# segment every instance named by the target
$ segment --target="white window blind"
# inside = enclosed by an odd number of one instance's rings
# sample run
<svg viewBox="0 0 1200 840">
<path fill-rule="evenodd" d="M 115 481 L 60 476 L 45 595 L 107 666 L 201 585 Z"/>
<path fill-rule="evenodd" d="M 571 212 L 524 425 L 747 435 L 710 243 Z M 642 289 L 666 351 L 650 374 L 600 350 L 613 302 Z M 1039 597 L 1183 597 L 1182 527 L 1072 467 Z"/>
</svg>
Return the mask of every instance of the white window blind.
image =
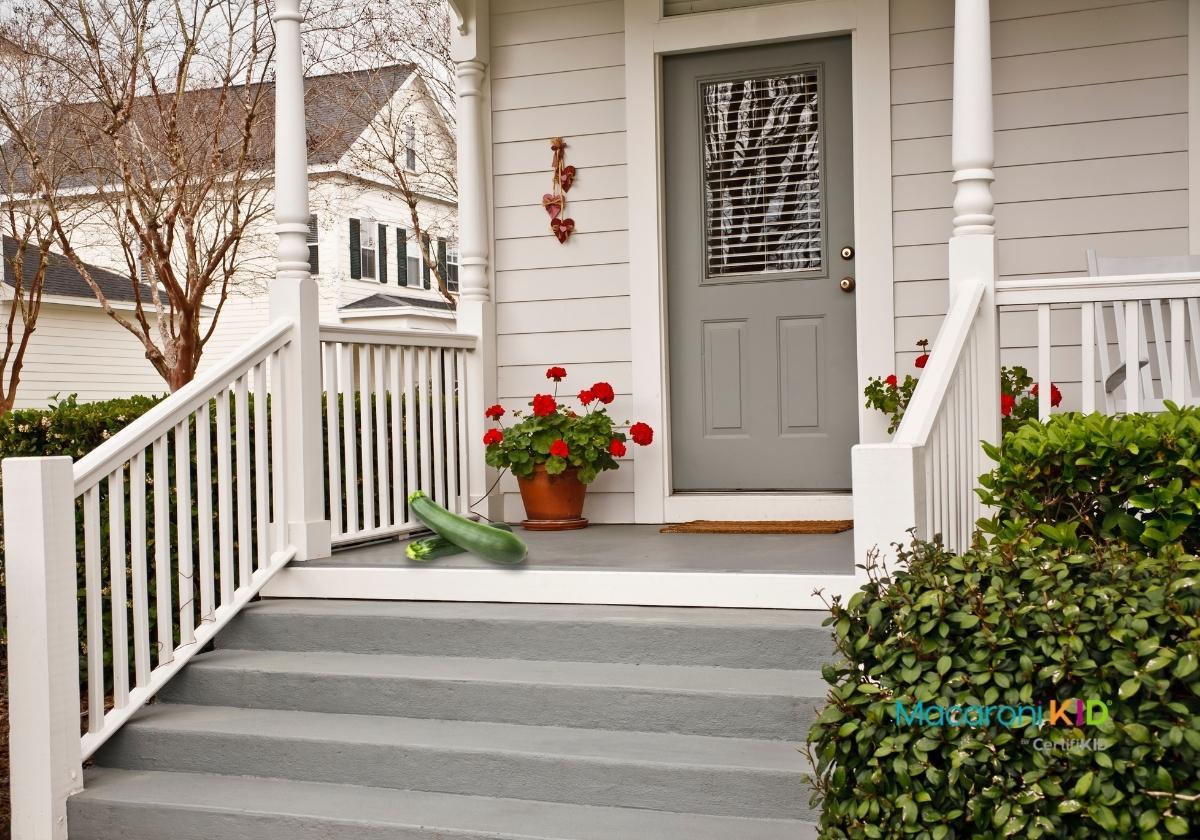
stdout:
<svg viewBox="0 0 1200 840">
<path fill-rule="evenodd" d="M 376 277 L 375 225 L 372 219 L 364 219 L 361 228 L 361 269 L 362 277 L 372 279 Z"/>
<path fill-rule="evenodd" d="M 701 87 L 706 270 L 709 277 L 821 270 L 823 246 L 821 191 L 820 73 L 814 68 L 790 73 L 706 82 Z"/>
</svg>

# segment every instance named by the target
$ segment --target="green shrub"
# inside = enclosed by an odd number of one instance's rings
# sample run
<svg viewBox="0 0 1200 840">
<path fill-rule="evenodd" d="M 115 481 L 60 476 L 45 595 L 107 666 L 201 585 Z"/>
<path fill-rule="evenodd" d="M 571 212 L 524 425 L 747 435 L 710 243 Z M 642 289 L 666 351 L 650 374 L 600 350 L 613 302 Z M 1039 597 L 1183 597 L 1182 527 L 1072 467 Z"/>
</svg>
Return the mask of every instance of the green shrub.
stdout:
<svg viewBox="0 0 1200 840">
<path fill-rule="evenodd" d="M 1149 556 L 1119 542 L 1078 553 L 1064 547 L 1014 545 L 1009 551 L 977 550 L 955 557 L 936 545 L 918 543 L 900 559 L 908 566 L 888 578 L 870 564 L 870 581 L 844 605 L 835 601 L 829 620 L 844 662 L 822 670 L 833 690 L 809 737 L 823 838 L 1132 838 L 1200 837 L 1200 561 L 1168 546 Z M 932 726 L 906 722 L 918 703 L 943 705 L 1046 707 L 1069 698 L 1098 699 L 1107 705 L 1107 721 L 1039 727 L 1032 725 Z M 1038 745 L 1097 737 L 1098 745 L 1044 751 Z"/>
<path fill-rule="evenodd" d="M 1088 543 L 1119 540 L 1151 550 L 1178 543 L 1189 553 L 1200 553 L 1200 409 L 1169 406 L 1165 413 L 1118 416 L 1068 414 L 1054 415 L 1047 423 L 1029 421 L 1005 436 L 1001 447 L 984 446 L 997 465 L 991 473 L 981 478 L 983 501 L 998 510 L 992 518 L 981 523 L 982 531 L 994 542 L 1006 545 L 1016 541 L 1045 539 L 1069 545 L 1077 538 Z"/>
</svg>

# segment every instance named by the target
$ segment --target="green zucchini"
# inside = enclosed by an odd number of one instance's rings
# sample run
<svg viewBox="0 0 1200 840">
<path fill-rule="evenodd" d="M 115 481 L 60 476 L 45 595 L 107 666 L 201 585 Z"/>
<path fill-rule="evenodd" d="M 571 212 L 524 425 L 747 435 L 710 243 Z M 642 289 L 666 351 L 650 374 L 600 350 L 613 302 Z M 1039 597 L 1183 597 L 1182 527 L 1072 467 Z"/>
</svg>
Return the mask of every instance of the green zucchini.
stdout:
<svg viewBox="0 0 1200 840">
<path fill-rule="evenodd" d="M 466 550 L 437 534 L 410 541 L 406 547 L 405 553 L 409 560 L 416 562 L 428 562 L 445 557 L 462 553 Z M 512 533 L 512 527 L 505 523 L 486 523 L 491 527 Z"/>
<path fill-rule="evenodd" d="M 437 534 L 468 551 L 493 562 L 504 564 L 514 564 L 522 562 L 527 555 L 527 548 L 523 541 L 514 534 L 454 514 L 435 502 L 420 490 L 409 495 L 409 504 L 414 514 Z"/>
</svg>

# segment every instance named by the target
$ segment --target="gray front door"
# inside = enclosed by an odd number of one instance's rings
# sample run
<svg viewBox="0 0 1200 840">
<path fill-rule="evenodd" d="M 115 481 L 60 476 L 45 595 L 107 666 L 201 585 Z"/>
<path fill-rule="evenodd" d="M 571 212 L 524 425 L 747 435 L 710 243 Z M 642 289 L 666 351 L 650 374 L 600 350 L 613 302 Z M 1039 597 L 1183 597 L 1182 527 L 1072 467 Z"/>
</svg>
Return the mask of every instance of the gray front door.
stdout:
<svg viewBox="0 0 1200 840">
<path fill-rule="evenodd" d="M 840 282 L 854 276 L 850 40 L 841 37 L 669 57 L 664 62 L 667 274 L 673 490 L 678 491 L 834 491 L 850 489 L 850 450 L 858 435 L 854 292 L 841 289 Z"/>
</svg>

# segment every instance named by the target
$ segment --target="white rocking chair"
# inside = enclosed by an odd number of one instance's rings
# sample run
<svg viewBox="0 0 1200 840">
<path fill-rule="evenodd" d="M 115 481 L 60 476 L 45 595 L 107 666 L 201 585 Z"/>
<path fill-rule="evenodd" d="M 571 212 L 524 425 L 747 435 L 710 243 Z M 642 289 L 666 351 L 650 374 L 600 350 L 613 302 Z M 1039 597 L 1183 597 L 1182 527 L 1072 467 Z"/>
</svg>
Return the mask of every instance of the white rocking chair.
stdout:
<svg viewBox="0 0 1200 840">
<path fill-rule="evenodd" d="M 1169 338 L 1164 327 L 1164 311 L 1169 311 L 1169 301 L 1156 299 L 1140 303 L 1115 301 L 1095 308 L 1096 341 L 1103 395 L 1107 413 L 1121 413 L 1125 411 L 1126 399 L 1117 399 L 1113 394 L 1124 384 L 1127 394 L 1130 387 L 1139 387 L 1140 406 L 1142 411 L 1163 411 L 1163 395 L 1171 393 L 1170 378 L 1171 374 Z M 1087 249 L 1089 276 L 1106 276 L 1193 272 L 1200 271 L 1200 255 L 1144 257 L 1100 257 L 1093 249 Z M 1141 313 L 1140 345 L 1135 351 L 1128 347 L 1124 326 L 1127 314 L 1126 306 L 1148 307 L 1150 319 L 1149 330 L 1145 320 L 1145 310 Z M 1191 298 L 1187 303 L 1189 318 L 1194 335 L 1200 324 L 1200 307 L 1197 300 Z M 1106 313 L 1109 309 L 1114 313 L 1115 341 L 1112 345 L 1109 341 Z M 1137 359 L 1138 374 L 1134 377 L 1136 384 L 1129 382 L 1129 361 L 1132 357 Z M 1155 394 L 1155 372 L 1150 353 L 1153 347 L 1162 392 Z M 1117 354 L 1116 364 L 1111 363 L 1110 352 L 1115 343 Z"/>
</svg>

